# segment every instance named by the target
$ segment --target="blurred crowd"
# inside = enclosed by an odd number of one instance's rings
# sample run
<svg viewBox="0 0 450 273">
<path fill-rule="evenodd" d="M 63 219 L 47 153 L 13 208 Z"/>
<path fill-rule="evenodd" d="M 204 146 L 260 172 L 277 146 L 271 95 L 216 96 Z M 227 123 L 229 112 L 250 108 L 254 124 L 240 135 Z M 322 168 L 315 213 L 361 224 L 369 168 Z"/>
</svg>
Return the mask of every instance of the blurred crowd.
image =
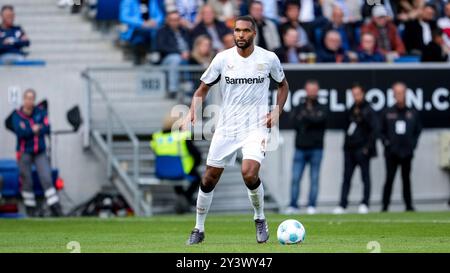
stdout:
<svg viewBox="0 0 450 273">
<path fill-rule="evenodd" d="M 159 52 L 163 63 L 186 63 L 207 65 L 215 53 L 234 45 L 232 33 L 233 20 L 236 16 L 249 14 L 257 21 L 258 28 L 257 45 L 276 53 L 284 63 L 303 63 L 392 62 L 406 60 L 430 62 L 447 62 L 450 48 L 450 3 L 443 0 L 320 0 L 286 0 L 282 1 L 270 0 L 253 1 L 231 0 L 122 0 L 120 8 L 120 20 L 128 29 L 122 33 L 122 39 L 128 41 L 135 46 L 135 50 L 144 54 L 151 52 Z"/>
<path fill-rule="evenodd" d="M 124 28 L 119 38 L 133 47 L 136 65 L 142 63 L 148 53 L 159 53 L 158 61 L 165 64 L 182 63 L 207 65 L 215 54 L 234 45 L 232 32 L 234 18 L 240 15 L 250 14 L 257 22 L 258 28 L 257 45 L 276 53 L 284 63 L 400 62 L 404 61 L 447 62 L 450 49 L 450 2 L 443 0 L 274 0 L 246 1 L 242 0 L 121 0 L 119 10 L 119 20 Z M 14 54 L 16 58 L 25 55 L 23 48 L 30 45 L 22 28 L 14 24 L 14 10 L 12 6 L 4 6 L 1 11 L 2 22 L 0 28 L 0 58 L 4 59 Z M 63 5 L 65 0 L 57 3 Z"/>
</svg>

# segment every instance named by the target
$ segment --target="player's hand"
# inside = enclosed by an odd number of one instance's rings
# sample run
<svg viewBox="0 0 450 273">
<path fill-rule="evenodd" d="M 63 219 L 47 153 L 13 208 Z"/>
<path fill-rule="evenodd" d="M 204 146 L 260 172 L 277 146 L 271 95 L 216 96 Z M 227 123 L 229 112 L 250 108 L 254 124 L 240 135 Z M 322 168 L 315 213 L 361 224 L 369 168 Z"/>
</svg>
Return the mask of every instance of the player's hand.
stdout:
<svg viewBox="0 0 450 273">
<path fill-rule="evenodd" d="M 182 130 L 187 130 L 189 126 L 190 125 L 194 125 L 196 121 L 196 114 L 191 111 L 189 111 L 188 115 L 187 115 L 182 124 Z"/>
<path fill-rule="evenodd" d="M 278 124 L 279 116 L 279 115 L 278 111 L 273 111 L 269 113 L 268 113 L 266 117 L 266 122 L 267 128 L 271 128 Z"/>
</svg>

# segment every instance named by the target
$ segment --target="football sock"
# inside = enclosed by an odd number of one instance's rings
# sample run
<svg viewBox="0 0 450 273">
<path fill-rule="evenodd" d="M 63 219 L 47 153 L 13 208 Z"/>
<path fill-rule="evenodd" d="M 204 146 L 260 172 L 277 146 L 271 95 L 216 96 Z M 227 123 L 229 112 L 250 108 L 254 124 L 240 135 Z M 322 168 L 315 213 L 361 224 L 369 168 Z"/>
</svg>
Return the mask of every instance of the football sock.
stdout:
<svg viewBox="0 0 450 273">
<path fill-rule="evenodd" d="M 264 210 L 264 190 L 263 185 L 259 179 L 258 180 L 257 184 L 256 182 L 257 187 L 253 189 L 248 188 L 247 190 L 250 201 L 251 202 L 254 209 L 254 219 L 265 219 Z"/>
<path fill-rule="evenodd" d="M 206 218 L 208 212 L 213 198 L 213 191 L 206 193 L 201 190 L 203 189 L 199 189 L 197 201 L 196 225 L 195 228 L 197 228 L 200 232 L 204 232 L 204 225 Z"/>
</svg>

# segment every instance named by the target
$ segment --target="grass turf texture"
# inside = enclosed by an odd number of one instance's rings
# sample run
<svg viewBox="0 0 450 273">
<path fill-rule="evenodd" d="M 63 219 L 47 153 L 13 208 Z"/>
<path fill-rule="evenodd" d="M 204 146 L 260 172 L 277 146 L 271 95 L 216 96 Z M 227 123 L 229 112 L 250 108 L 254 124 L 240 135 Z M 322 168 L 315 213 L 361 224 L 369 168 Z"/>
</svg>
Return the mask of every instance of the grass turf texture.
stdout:
<svg viewBox="0 0 450 273">
<path fill-rule="evenodd" d="M 423 213 L 373 213 L 366 215 L 328 215 L 324 214 L 309 216 L 271 214 L 267 215 L 271 236 L 267 244 L 256 244 L 254 223 L 250 214 L 231 215 L 209 214 L 206 223 L 206 239 L 202 244 L 194 246 L 186 246 L 185 242 L 194 224 L 195 215 L 171 216 L 157 216 L 150 218 L 121 218 L 109 219 L 87 218 L 39 219 L 0 219 L 0 252 L 70 252 L 66 245 L 72 241 L 80 242 L 81 252 L 301 252 L 369 252 L 368 243 L 376 240 L 380 245 L 382 252 L 450 252 L 450 212 Z M 300 245 L 279 245 L 276 236 L 276 228 L 285 219 L 297 219 L 306 227 L 306 241 Z"/>
</svg>

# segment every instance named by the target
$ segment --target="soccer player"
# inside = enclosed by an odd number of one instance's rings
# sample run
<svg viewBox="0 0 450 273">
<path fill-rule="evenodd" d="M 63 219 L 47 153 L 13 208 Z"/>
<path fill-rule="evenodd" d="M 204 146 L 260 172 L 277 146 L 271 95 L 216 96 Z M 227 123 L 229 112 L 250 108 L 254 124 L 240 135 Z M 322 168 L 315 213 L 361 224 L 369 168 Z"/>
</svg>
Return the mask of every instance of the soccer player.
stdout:
<svg viewBox="0 0 450 273">
<path fill-rule="evenodd" d="M 196 224 L 186 244 L 191 245 L 200 243 L 205 239 L 204 223 L 213 198 L 213 191 L 220 178 L 225 166 L 234 164 L 237 152 L 242 150 L 243 158 L 241 172 L 245 183 L 248 189 L 248 195 L 254 209 L 254 219 L 256 227 L 256 238 L 258 243 L 264 243 L 269 239 L 268 227 L 263 210 L 264 206 L 264 192 L 263 185 L 259 177 L 259 171 L 261 162 L 265 156 L 269 128 L 273 127 L 277 123 L 288 95 L 288 84 L 279 60 L 274 53 L 254 45 L 254 40 L 256 36 L 256 24 L 251 16 L 242 16 L 235 19 L 234 36 L 235 46 L 218 54 L 201 77 L 201 83 L 194 95 L 185 125 L 195 123 L 197 119 L 196 112 L 197 106 L 202 104 L 211 86 L 218 83 L 223 100 L 218 121 L 208 154 L 206 170 L 202 178 L 197 200 L 197 207 Z M 271 77 L 278 84 L 277 102 L 275 110 L 269 111 L 268 98 L 268 92 Z"/>
</svg>

